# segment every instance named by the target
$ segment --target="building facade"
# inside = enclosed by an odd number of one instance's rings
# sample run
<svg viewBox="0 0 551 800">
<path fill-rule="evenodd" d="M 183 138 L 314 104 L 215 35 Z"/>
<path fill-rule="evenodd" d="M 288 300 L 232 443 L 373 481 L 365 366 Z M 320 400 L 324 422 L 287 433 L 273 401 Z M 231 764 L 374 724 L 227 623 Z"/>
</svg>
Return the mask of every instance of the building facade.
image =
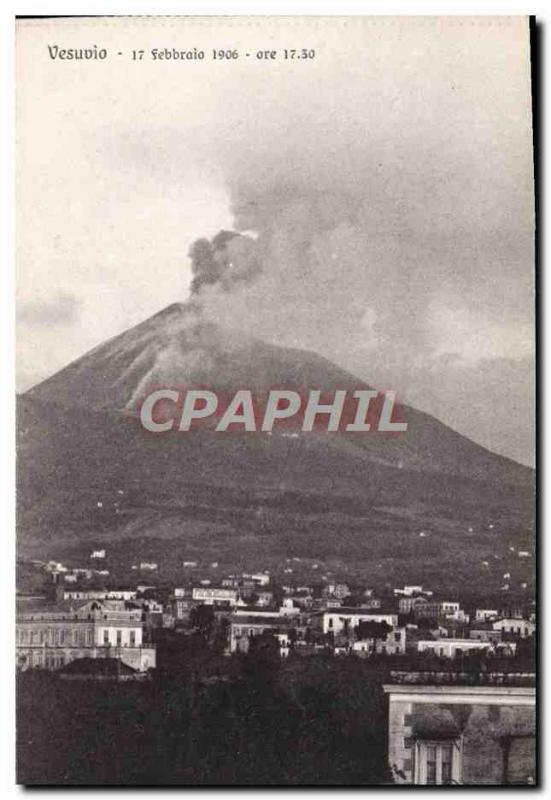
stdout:
<svg viewBox="0 0 551 800">
<path fill-rule="evenodd" d="M 534 622 L 521 618 L 503 618 L 497 620 L 492 623 L 493 629 L 510 635 L 514 637 L 525 638 L 530 636 L 535 632 L 536 626 Z"/>
<path fill-rule="evenodd" d="M 322 615 L 322 629 L 324 634 L 331 633 L 337 635 L 342 633 L 346 633 L 350 630 L 356 628 L 362 622 L 385 622 L 390 626 L 395 628 L 398 624 L 398 614 L 392 612 L 388 613 L 367 611 L 355 608 L 345 608 L 341 607 L 334 610 L 326 610 Z"/>
<path fill-rule="evenodd" d="M 140 671 L 145 671 L 156 666 L 156 652 L 154 646 L 143 644 L 142 613 L 140 609 L 128 610 L 124 608 L 124 602 L 95 600 L 80 605 L 67 602 L 20 611 L 16 623 L 16 664 L 19 669 L 38 668 L 53 670 L 60 668 L 74 660 L 82 658 L 119 658 L 123 663 Z"/>
<path fill-rule="evenodd" d="M 417 642 L 417 651 L 420 653 L 428 653 L 445 658 L 454 658 L 457 654 L 492 653 L 498 650 L 502 650 L 505 654 L 510 655 L 514 654 L 516 647 L 514 642 L 501 644 L 490 639 L 483 640 L 471 638 L 467 639 L 443 638 L 431 640 L 422 640 Z"/>
<path fill-rule="evenodd" d="M 405 673 L 391 673 L 392 683 L 383 686 L 388 699 L 388 765 L 395 783 L 423 785 L 503 785 L 508 784 L 529 785 L 536 782 L 536 753 L 535 678 L 534 674 L 472 673 Z"/>
<path fill-rule="evenodd" d="M 192 591 L 192 598 L 195 602 L 210 605 L 221 605 L 234 606 L 238 603 L 239 597 L 238 591 L 230 588 L 222 587 L 200 586 L 202 587 L 194 587 Z"/>
</svg>

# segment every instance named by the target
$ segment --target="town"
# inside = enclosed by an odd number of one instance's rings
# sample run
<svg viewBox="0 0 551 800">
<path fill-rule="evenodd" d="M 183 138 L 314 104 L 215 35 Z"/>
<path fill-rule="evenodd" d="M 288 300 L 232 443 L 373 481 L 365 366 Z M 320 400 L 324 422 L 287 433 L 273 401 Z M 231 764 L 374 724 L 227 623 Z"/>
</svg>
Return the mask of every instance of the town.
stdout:
<svg viewBox="0 0 551 800">
<path fill-rule="evenodd" d="M 107 549 L 96 549 L 82 566 L 69 566 L 54 560 L 20 562 L 17 603 L 16 662 L 20 682 L 50 673 L 61 696 L 72 686 L 98 685 L 98 692 L 113 693 L 118 685 L 161 683 L 176 679 L 183 685 L 228 685 L 240 670 L 259 670 L 265 683 L 283 669 L 289 676 L 313 669 L 329 670 L 339 681 L 360 681 L 373 686 L 384 722 L 384 771 L 378 780 L 393 783 L 532 783 L 535 775 L 535 672 L 536 602 L 511 598 L 475 604 L 460 597 L 442 595 L 423 585 L 375 587 L 324 576 L 313 582 L 293 578 L 297 559 L 290 558 L 279 576 L 267 570 L 224 573 L 217 561 L 204 564 L 194 558 L 180 562 L 181 582 L 171 586 L 158 578 L 158 563 L 148 560 L 129 565 L 132 582 L 123 584 L 111 578 Z M 476 721 L 469 731 L 468 719 L 458 722 L 456 704 Z"/>
</svg>

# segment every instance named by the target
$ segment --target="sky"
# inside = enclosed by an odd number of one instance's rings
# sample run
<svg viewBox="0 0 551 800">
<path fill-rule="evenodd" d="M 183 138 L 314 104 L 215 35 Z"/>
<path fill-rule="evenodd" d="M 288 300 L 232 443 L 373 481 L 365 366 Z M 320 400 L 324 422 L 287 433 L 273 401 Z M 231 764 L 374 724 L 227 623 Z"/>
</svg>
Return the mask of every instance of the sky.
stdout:
<svg viewBox="0 0 551 800">
<path fill-rule="evenodd" d="M 406 18 L 93 20 L 19 23 L 17 35 L 17 386 L 22 392 L 98 344 L 174 302 L 188 299 L 192 275 L 189 248 L 198 237 L 210 239 L 222 228 L 245 233 L 228 244 L 231 285 L 213 282 L 200 288 L 201 308 L 210 319 L 275 343 L 313 349 L 381 389 L 396 389 L 400 397 L 496 452 L 533 465 L 534 416 L 533 183 L 528 36 L 526 19 L 496 18 Z M 107 48 L 106 61 L 52 61 L 47 45 Z M 152 48 L 205 49 L 204 61 L 152 61 Z M 283 61 L 284 47 L 315 50 L 314 59 Z M 238 48 L 237 61 L 212 61 L 212 48 Z M 256 51 L 277 49 L 275 61 L 256 59 Z M 144 49 L 142 61 L 132 61 L 131 49 Z"/>
</svg>

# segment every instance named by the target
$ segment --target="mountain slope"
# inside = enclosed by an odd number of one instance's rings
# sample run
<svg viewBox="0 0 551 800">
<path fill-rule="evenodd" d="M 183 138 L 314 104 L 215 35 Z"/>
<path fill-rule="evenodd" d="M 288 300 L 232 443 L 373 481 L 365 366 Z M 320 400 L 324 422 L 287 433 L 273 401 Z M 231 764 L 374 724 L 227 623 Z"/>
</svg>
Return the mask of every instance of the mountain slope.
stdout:
<svg viewBox="0 0 551 800">
<path fill-rule="evenodd" d="M 418 581 L 425 574 L 432 580 L 466 579 L 463 570 L 472 571 L 513 542 L 530 547 L 533 510 L 533 473 L 529 469 L 485 450 L 426 414 L 403 406 L 409 432 L 398 436 L 310 433 L 296 436 L 208 432 L 176 433 L 160 436 L 148 434 L 128 411 L 150 386 L 200 383 L 218 389 L 242 388 L 263 389 L 279 386 L 331 389 L 365 387 L 361 382 L 317 354 L 280 348 L 203 323 L 191 307 L 174 305 L 100 346 L 21 397 L 18 404 L 18 521 L 20 549 L 31 554 L 81 551 L 91 541 L 106 541 L 125 565 L 133 549 L 158 561 L 164 551 L 167 569 L 172 569 L 175 549 L 205 557 L 252 560 L 258 567 L 297 550 L 366 571 L 383 568 Z M 427 538 L 419 540 L 419 530 L 427 531 Z"/>
<path fill-rule="evenodd" d="M 159 386 L 205 385 L 217 390 L 255 389 L 260 391 L 279 386 L 307 389 L 314 388 L 330 392 L 338 388 L 371 388 L 318 354 L 294 349 L 284 349 L 202 321 L 191 305 L 175 304 L 142 323 L 101 345 L 28 392 L 26 397 L 71 408 L 80 407 L 97 411 L 134 410 L 147 391 Z M 343 453 L 352 451 L 362 459 L 367 451 L 371 459 L 398 466 L 432 472 L 443 471 L 481 480 L 511 483 L 531 481 L 531 470 L 490 452 L 453 431 L 432 417 L 409 407 L 403 406 L 409 428 L 407 434 L 398 436 L 358 435 L 327 437 L 331 447 Z"/>
</svg>

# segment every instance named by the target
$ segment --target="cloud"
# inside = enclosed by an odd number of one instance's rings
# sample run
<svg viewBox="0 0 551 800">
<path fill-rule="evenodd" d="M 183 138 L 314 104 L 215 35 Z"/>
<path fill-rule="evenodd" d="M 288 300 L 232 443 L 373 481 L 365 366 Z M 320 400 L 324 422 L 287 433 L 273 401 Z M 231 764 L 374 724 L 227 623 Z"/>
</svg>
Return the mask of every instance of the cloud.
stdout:
<svg viewBox="0 0 551 800">
<path fill-rule="evenodd" d="M 60 291 L 52 298 L 41 300 L 23 301 L 18 304 L 17 318 L 18 323 L 32 327 L 48 327 L 55 326 L 64 327 L 74 324 L 79 318 L 81 307 L 81 302 L 74 294 L 64 291 Z"/>
<path fill-rule="evenodd" d="M 501 451 L 519 453 L 513 399 L 500 391 L 521 361 L 530 366 L 517 372 L 523 398 L 532 392 L 533 261 L 534 214 L 529 54 L 526 19 L 504 18 L 491 24 L 449 18 L 337 20 L 321 19 L 308 26 L 309 46 L 316 47 L 316 60 L 306 63 L 253 64 L 244 59 L 223 70 L 216 64 L 162 70 L 144 61 L 139 71 L 98 72 L 76 81 L 69 105 L 65 75 L 29 57 L 24 85 L 34 90 L 20 102 L 20 159 L 27 186 L 19 230 L 25 233 L 18 266 L 27 286 L 50 285 L 50 271 L 64 275 L 89 312 L 74 349 L 118 332 L 123 320 L 132 323 L 191 291 L 204 314 L 214 321 L 282 345 L 304 347 L 320 352 L 369 382 L 398 390 L 407 399 L 483 442 L 500 396 Z M 460 394 L 471 378 L 484 407 L 455 402 L 447 387 Z M 276 46 L 288 47 L 289 22 L 282 19 L 268 22 Z M 197 44 L 211 44 L 212 27 L 185 21 Z M 235 24 L 242 45 L 257 48 L 258 27 Z M 117 300 L 107 306 L 98 285 L 112 288 Z M 191 273 L 184 254 L 198 236 L 203 241 L 191 255 Z M 117 46 L 117 27 L 103 31 L 108 45 Z M 68 346 L 61 325 L 55 353 Z M 54 367 L 51 355 L 36 360 Z M 153 41 L 162 31 L 147 27 Z M 222 227 L 223 243 L 212 237 Z M 29 324 L 31 347 L 37 343 Z"/>
</svg>

